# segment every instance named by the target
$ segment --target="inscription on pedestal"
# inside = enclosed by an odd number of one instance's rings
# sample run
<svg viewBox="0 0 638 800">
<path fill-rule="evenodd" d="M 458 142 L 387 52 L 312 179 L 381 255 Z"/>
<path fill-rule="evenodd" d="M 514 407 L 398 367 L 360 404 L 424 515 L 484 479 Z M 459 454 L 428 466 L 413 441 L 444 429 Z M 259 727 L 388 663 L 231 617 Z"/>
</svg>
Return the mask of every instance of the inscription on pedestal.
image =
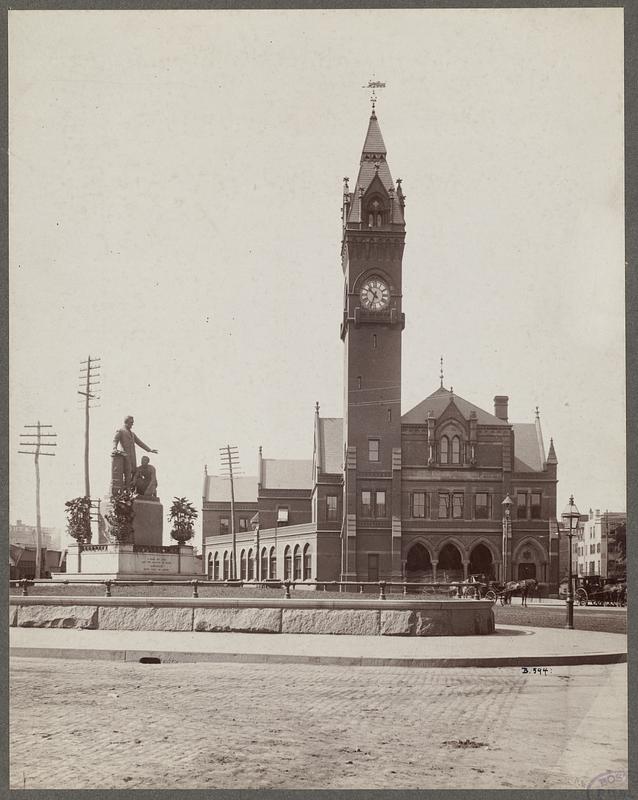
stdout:
<svg viewBox="0 0 638 800">
<path fill-rule="evenodd" d="M 171 566 L 172 558 L 159 553 L 144 553 L 142 554 L 137 554 L 137 563 L 142 572 L 147 573 L 169 573 L 174 572 L 174 567 Z"/>
</svg>

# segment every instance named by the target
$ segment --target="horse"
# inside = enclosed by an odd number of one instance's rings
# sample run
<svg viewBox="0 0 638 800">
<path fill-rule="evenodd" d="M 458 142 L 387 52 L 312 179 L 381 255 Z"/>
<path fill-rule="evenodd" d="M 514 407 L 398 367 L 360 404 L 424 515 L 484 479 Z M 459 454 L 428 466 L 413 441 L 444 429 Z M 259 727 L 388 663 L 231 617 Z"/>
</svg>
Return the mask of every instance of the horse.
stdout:
<svg viewBox="0 0 638 800">
<path fill-rule="evenodd" d="M 519 591 L 521 592 L 522 606 L 527 607 L 527 601 L 529 596 L 534 594 L 538 586 L 536 579 L 531 578 L 517 581 L 511 581 L 506 583 L 504 589 L 504 603 L 508 603 L 511 604 L 511 598 L 513 594 Z"/>
</svg>

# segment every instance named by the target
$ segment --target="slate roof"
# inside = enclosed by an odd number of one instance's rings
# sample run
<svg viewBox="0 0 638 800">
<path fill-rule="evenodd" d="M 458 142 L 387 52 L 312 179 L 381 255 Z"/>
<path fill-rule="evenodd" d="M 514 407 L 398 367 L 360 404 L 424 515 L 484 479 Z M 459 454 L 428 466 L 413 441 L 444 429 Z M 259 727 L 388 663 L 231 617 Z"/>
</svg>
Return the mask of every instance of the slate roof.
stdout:
<svg viewBox="0 0 638 800">
<path fill-rule="evenodd" d="M 366 192 L 377 174 L 387 193 L 395 187 L 393 181 L 386 158 L 387 153 L 376 115 L 373 113 L 370 119 L 367 133 L 363 148 L 357 180 L 350 195 L 351 201 L 347 223 L 361 223 L 361 217 L 360 186 Z M 404 220 L 399 200 L 395 193 L 394 208 L 394 222 L 403 224 Z M 378 165 L 378 173 L 374 166 Z"/>
<path fill-rule="evenodd" d="M 543 460 L 541 447 L 539 441 L 537 427 L 535 423 L 512 423 L 515 439 L 515 450 L 514 467 L 515 471 L 543 471 Z"/>
<path fill-rule="evenodd" d="M 262 489 L 313 489 L 312 460 L 262 459 Z"/>
<path fill-rule="evenodd" d="M 321 472 L 330 474 L 341 473 L 343 469 L 343 418 L 319 418 L 319 450 L 318 465 Z"/>
<path fill-rule="evenodd" d="M 204 501 L 215 502 L 230 502 L 231 497 L 230 490 L 230 481 L 222 476 L 210 475 L 205 476 L 204 497 Z M 258 478 L 251 476 L 239 476 L 234 479 L 234 493 L 236 502 L 257 502 L 258 490 Z"/>
<path fill-rule="evenodd" d="M 402 423 L 423 423 L 427 418 L 429 410 L 435 418 L 440 417 L 452 399 L 458 409 L 465 419 L 469 419 L 471 411 L 475 411 L 477 419 L 479 425 L 509 426 L 509 423 L 482 409 L 442 386 L 401 417 Z"/>
</svg>

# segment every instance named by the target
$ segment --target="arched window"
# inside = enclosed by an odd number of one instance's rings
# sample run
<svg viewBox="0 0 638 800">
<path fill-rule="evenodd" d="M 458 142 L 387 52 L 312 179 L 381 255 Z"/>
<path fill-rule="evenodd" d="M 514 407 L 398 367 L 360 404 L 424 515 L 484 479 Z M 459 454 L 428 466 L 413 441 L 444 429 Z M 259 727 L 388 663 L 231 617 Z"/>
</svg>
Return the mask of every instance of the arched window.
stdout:
<svg viewBox="0 0 638 800">
<path fill-rule="evenodd" d="M 223 557 L 223 580 L 228 580 L 230 576 L 230 565 L 229 554 L 226 550 Z"/>
<path fill-rule="evenodd" d="M 219 553 L 215 552 L 214 556 L 214 560 L 213 579 L 218 581 L 220 578 L 220 564 Z"/>
<path fill-rule="evenodd" d="M 461 442 L 459 436 L 454 436 L 452 439 L 452 464 L 461 464 Z"/>
<path fill-rule="evenodd" d="M 284 580 L 289 580 L 292 576 L 292 555 L 290 546 L 286 546 L 284 553 Z"/>
<path fill-rule="evenodd" d="M 264 546 L 261 551 L 260 572 L 260 580 L 266 580 L 268 577 L 268 557 L 267 550 Z"/>
<path fill-rule="evenodd" d="M 213 570 L 213 554 L 209 552 L 207 562 L 207 576 L 208 580 L 212 580 Z"/>
<path fill-rule="evenodd" d="M 254 578 L 254 552 L 252 548 L 248 551 L 247 575 L 247 580 L 251 582 Z"/>
<path fill-rule="evenodd" d="M 269 579 L 277 579 L 277 562 L 275 548 L 274 546 L 270 548 L 269 563 L 269 571 L 268 575 Z"/>
<path fill-rule="evenodd" d="M 440 441 L 440 464 L 447 464 L 449 459 L 449 442 L 447 437 L 443 436 Z"/>
<path fill-rule="evenodd" d="M 302 558 L 301 547 L 297 544 L 294 549 L 294 580 L 302 580 Z"/>
<path fill-rule="evenodd" d="M 240 574 L 241 580 L 246 580 L 246 552 L 242 549 L 240 556 Z"/>
<path fill-rule="evenodd" d="M 312 576 L 311 575 L 311 557 L 310 544 L 305 544 L 303 552 L 303 580 L 310 580 Z"/>
<path fill-rule="evenodd" d="M 383 204 L 379 199 L 375 198 L 369 203 L 367 216 L 368 222 L 368 227 L 381 227 L 383 224 Z"/>
</svg>

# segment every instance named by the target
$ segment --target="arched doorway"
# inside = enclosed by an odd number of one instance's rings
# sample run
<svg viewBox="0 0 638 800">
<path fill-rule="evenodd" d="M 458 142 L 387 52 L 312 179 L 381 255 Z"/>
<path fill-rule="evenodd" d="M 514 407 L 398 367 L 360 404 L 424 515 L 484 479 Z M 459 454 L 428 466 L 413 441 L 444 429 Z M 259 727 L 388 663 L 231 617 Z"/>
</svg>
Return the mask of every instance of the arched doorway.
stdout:
<svg viewBox="0 0 638 800">
<path fill-rule="evenodd" d="M 484 575 L 487 580 L 495 580 L 495 569 L 491 550 L 484 543 L 478 543 L 472 550 L 470 554 L 469 575 Z"/>
<path fill-rule="evenodd" d="M 452 581 L 460 581 L 464 579 L 464 575 L 461 554 L 456 546 L 451 543 L 447 543 L 439 552 L 437 572 L 437 579 L 447 582 Z"/>
<path fill-rule="evenodd" d="M 433 569 L 429 553 L 426 547 L 422 544 L 418 542 L 411 546 L 408 552 L 405 566 L 406 578 L 409 581 L 433 580 Z"/>
<path fill-rule="evenodd" d="M 511 576 L 515 580 L 523 580 L 533 578 L 542 583 L 548 580 L 547 573 L 548 555 L 542 544 L 534 539 L 529 538 L 520 542 L 513 552 Z"/>
</svg>

